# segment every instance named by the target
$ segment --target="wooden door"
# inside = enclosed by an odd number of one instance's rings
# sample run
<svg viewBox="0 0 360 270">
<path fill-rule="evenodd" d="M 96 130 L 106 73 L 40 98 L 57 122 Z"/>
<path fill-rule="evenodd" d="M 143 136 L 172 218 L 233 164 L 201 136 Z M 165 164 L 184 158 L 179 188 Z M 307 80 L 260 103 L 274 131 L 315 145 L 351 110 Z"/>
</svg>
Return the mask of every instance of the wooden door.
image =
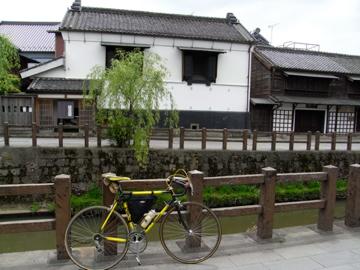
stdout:
<svg viewBox="0 0 360 270">
<path fill-rule="evenodd" d="M 325 115 L 325 111 L 309 110 L 296 110 L 295 113 L 295 132 L 305 132 L 309 131 L 314 132 L 318 131 L 323 132 L 324 130 Z"/>
</svg>

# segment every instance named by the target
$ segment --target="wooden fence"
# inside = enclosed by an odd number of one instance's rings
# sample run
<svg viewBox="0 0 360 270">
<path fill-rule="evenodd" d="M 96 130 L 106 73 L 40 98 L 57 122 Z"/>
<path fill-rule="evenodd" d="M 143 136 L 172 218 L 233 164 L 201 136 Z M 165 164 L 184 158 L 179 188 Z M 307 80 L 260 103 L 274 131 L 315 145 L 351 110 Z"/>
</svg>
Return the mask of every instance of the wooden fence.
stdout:
<svg viewBox="0 0 360 270">
<path fill-rule="evenodd" d="M 346 144 L 346 150 L 351 151 L 354 144 L 360 144 L 360 133 L 351 133 L 345 134 L 312 132 L 303 133 L 285 132 L 262 132 L 246 130 L 224 129 L 208 129 L 204 128 L 195 130 L 182 128 L 176 129 L 154 128 L 151 139 L 156 140 L 168 141 L 167 148 L 173 149 L 177 139 L 179 149 L 186 149 L 186 143 L 195 141 L 199 142 L 202 150 L 208 149 L 207 142 L 218 142 L 222 145 L 221 149 L 225 150 L 229 149 L 229 143 L 241 143 L 237 148 L 232 147 L 231 150 L 250 150 L 254 151 L 258 150 L 259 144 L 269 146 L 267 150 L 276 151 L 280 144 L 289 146 L 280 149 L 294 151 L 294 146 L 300 144 L 305 146 L 304 150 L 312 150 L 319 151 L 321 145 L 328 144 L 331 150 L 336 150 L 340 144 Z M 91 137 L 96 137 L 96 147 L 102 147 L 102 142 L 106 137 L 106 131 L 107 127 L 98 126 L 94 129 L 90 129 L 88 125 L 84 125 L 77 128 L 82 132 L 78 135 L 83 137 L 83 147 L 89 147 L 89 142 Z M 32 145 L 35 148 L 38 144 L 38 138 L 44 138 L 39 133 L 39 127 L 34 122 L 31 127 L 9 125 L 8 123 L 3 123 L 4 146 L 10 146 L 10 138 L 16 137 L 10 133 L 12 129 L 26 128 L 31 131 Z M 53 133 L 52 138 L 58 138 L 58 147 L 64 147 L 64 130 L 75 127 L 60 125 L 49 127 L 57 131 Z M 359 140 L 353 140 L 353 138 L 359 138 Z"/>
<path fill-rule="evenodd" d="M 70 176 L 66 175 L 57 175 L 55 179 L 54 183 L 35 184 L 2 185 L 0 185 L 0 196 L 9 196 L 30 195 L 49 194 L 54 193 L 55 197 L 55 218 L 24 220 L 0 222 L 0 234 L 7 233 L 27 232 L 56 230 L 56 241 L 57 259 L 69 259 L 65 249 L 64 242 L 65 233 L 67 225 L 70 220 L 71 216 L 70 198 L 71 192 L 71 183 Z M 19 218 L 21 215 L 17 215 Z"/>
<path fill-rule="evenodd" d="M 338 168 L 330 165 L 324 167 L 322 172 L 302 173 L 286 173 L 278 174 L 275 168 L 263 168 L 261 174 L 211 177 L 205 177 L 201 171 L 194 171 L 188 172 L 194 187 L 193 195 L 189 194 L 189 201 L 203 202 L 203 189 L 207 186 L 236 185 L 258 185 L 260 189 L 259 203 L 254 205 L 214 208 L 214 212 L 219 216 L 234 216 L 255 214 L 258 216 L 257 223 L 257 238 L 262 239 L 272 238 L 274 213 L 306 209 L 319 209 L 317 228 L 324 231 L 332 231 L 336 198 L 336 182 L 338 175 Z M 16 185 L 0 185 L 0 196 L 12 196 L 55 193 L 55 199 L 56 207 L 54 219 L 0 222 L 0 233 L 26 232 L 56 229 L 56 246 L 58 259 L 68 259 L 64 244 L 65 231 L 71 216 L 70 204 L 71 184 L 70 175 L 60 175 L 55 177 L 55 183 Z M 318 200 L 314 200 L 279 203 L 275 203 L 275 187 L 277 183 L 298 182 L 305 182 L 314 180 L 321 181 L 321 195 Z M 348 181 L 348 187 L 345 216 L 345 225 L 352 227 L 360 227 L 360 165 L 356 164 L 350 166 Z M 141 180 L 121 181 L 122 189 L 149 189 L 166 188 L 165 179 L 151 179 L 149 180 Z M 107 187 L 103 186 L 103 205 L 109 206 L 113 203 L 114 196 Z"/>
<path fill-rule="evenodd" d="M 213 208 L 213 211 L 219 216 L 258 215 L 257 224 L 257 237 L 260 239 L 267 239 L 272 238 L 273 230 L 273 222 L 275 213 L 307 209 L 319 209 L 317 226 L 319 230 L 328 231 L 332 231 L 333 227 L 335 205 L 336 199 L 336 183 L 338 175 L 338 168 L 330 165 L 324 167 L 322 172 L 302 173 L 287 173 L 277 174 L 276 168 L 263 168 L 261 174 L 249 175 L 240 175 L 213 177 L 204 177 L 203 173 L 199 171 L 192 171 L 189 173 L 194 189 L 193 195 L 189 195 L 189 200 L 203 203 L 203 189 L 207 186 L 236 185 L 259 185 L 260 189 L 260 194 L 259 203 L 255 205 L 238 206 L 219 208 Z M 300 201 L 280 203 L 275 203 L 275 187 L 277 183 L 298 182 L 307 182 L 316 180 L 321 182 L 321 194 L 320 198 L 316 200 Z M 360 165 L 350 165 L 349 186 L 346 207 L 345 225 L 354 227 L 360 225 L 360 184 Z M 132 189 L 144 189 L 149 190 L 167 187 L 163 179 L 153 179 L 151 180 L 138 180 L 122 181 L 121 183 L 123 190 Z M 105 185 L 103 186 L 103 204 L 109 206 L 112 204 L 114 196 Z M 104 178 L 108 175 L 104 173 Z"/>
</svg>

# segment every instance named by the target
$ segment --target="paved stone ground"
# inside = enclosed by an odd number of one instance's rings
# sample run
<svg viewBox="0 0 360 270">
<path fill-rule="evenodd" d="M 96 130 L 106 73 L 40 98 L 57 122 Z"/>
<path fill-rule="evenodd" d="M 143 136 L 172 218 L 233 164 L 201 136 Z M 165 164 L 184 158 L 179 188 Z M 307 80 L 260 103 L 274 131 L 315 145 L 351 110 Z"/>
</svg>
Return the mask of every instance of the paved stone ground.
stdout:
<svg viewBox="0 0 360 270">
<path fill-rule="evenodd" d="M 19 147 L 30 147 L 32 143 L 31 138 L 21 138 L 15 137 L 10 139 L 10 146 Z M 84 139 L 80 138 L 64 138 L 63 147 L 80 147 L 84 146 Z M 38 138 L 38 146 L 43 147 L 58 147 L 58 138 Z M 276 150 L 285 151 L 289 149 L 288 137 L 284 137 L 278 136 L 277 141 Z M 168 140 L 152 140 L 150 143 L 150 147 L 154 149 L 166 149 L 168 146 Z M 187 140 L 184 144 L 184 149 L 201 149 L 201 141 Z M 207 141 L 207 149 L 212 150 L 222 150 L 222 141 Z M 346 137 L 338 137 L 338 142 L 336 146 L 336 150 L 346 150 L 347 145 L 346 142 Z M 257 150 L 264 151 L 271 151 L 271 144 L 268 142 L 262 142 L 258 141 L 257 146 Z M 227 150 L 242 150 L 242 142 L 228 142 Z M 331 148 L 330 138 L 323 138 L 320 146 L 320 150 L 330 150 Z M 352 150 L 360 150 L 360 138 L 354 138 L 353 141 Z M 306 150 L 306 143 L 294 143 L 294 150 Z M 97 143 L 97 139 L 92 136 L 89 140 L 90 147 L 96 147 Z M 179 139 L 174 137 L 173 149 L 179 149 Z M 109 140 L 102 140 L 102 146 L 110 146 L 111 144 Z M 248 149 L 252 150 L 252 140 L 248 139 Z M 300 136 L 295 140 L 306 141 L 305 136 Z M 314 150 L 315 146 L 315 140 L 313 137 L 311 149 Z M 4 145 L 4 140 L 1 136 L 0 141 L 0 147 Z M 271 138 L 262 138 L 260 139 L 269 141 Z"/>
<path fill-rule="evenodd" d="M 151 242 L 148 248 L 142 256 L 142 266 L 137 266 L 131 254 L 114 269 L 125 269 L 140 270 L 144 269 L 155 270 L 181 270 L 185 269 L 204 270 L 214 270 L 218 269 L 231 270 L 312 270 L 320 269 L 337 270 L 349 270 L 360 269 L 360 228 L 350 229 L 343 226 L 341 221 L 334 226 L 334 231 L 330 233 L 322 233 L 317 231 L 314 225 L 303 227 L 293 227 L 276 230 L 274 240 L 261 243 L 257 242 L 248 234 L 224 235 L 221 245 L 214 257 L 198 265 L 186 265 L 175 262 L 165 254 L 158 242 Z M 79 269 L 70 262 L 55 262 L 54 257 L 54 251 L 36 251 L 23 253 L 0 254 L 0 269 L 23 270 L 38 270 L 49 269 L 72 270 Z"/>
</svg>

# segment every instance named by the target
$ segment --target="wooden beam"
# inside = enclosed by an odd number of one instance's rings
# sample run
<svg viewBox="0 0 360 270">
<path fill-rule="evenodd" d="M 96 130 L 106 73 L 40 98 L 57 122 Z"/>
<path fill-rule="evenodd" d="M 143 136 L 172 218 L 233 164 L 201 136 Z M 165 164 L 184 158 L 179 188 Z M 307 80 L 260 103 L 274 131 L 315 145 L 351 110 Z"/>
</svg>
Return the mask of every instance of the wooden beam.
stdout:
<svg viewBox="0 0 360 270">
<path fill-rule="evenodd" d="M 54 230 L 55 228 L 55 220 L 56 219 L 52 218 L 50 219 L 46 219 L 26 220 L 18 221 L 0 222 L 0 234 L 9 233 L 27 232 L 46 231 Z"/>
<path fill-rule="evenodd" d="M 254 130 L 253 133 L 253 138 L 252 149 L 253 151 L 257 150 L 257 130 Z"/>
<path fill-rule="evenodd" d="M 216 186 L 227 185 L 254 184 L 260 184 L 264 183 L 264 176 L 261 174 L 255 174 L 251 175 L 237 175 L 229 176 L 209 177 L 204 177 L 204 185 L 207 186 Z"/>
<path fill-rule="evenodd" d="M 201 149 L 204 150 L 206 149 L 207 135 L 207 130 L 206 128 L 202 128 L 202 136 Z"/>
<path fill-rule="evenodd" d="M 132 189 L 149 190 L 157 188 L 167 188 L 165 179 L 152 179 L 150 180 L 131 180 L 121 181 L 118 183 L 122 186 L 121 187 L 123 190 Z"/>
<path fill-rule="evenodd" d="M 168 149 L 173 149 L 173 144 L 174 132 L 173 128 L 169 128 L 168 131 Z"/>
<path fill-rule="evenodd" d="M 329 165 L 330 166 L 324 166 L 323 170 L 328 174 L 327 181 L 321 182 L 321 189 L 320 187 L 321 199 L 326 201 L 324 208 L 320 208 L 319 212 L 318 222 L 317 226 L 319 230 L 328 231 L 332 231 L 333 227 L 334 215 L 336 199 L 336 182 L 338 178 L 339 169 L 337 167 Z"/>
<path fill-rule="evenodd" d="M 212 211 L 218 216 L 222 216 L 220 217 L 226 216 L 231 217 L 233 216 L 246 215 L 258 214 L 261 213 L 262 209 L 261 205 L 249 205 L 245 206 L 226 207 L 222 208 L 213 208 Z"/>
<path fill-rule="evenodd" d="M 277 182 L 283 183 L 288 182 L 304 182 L 316 180 L 319 181 L 326 181 L 327 179 L 327 173 L 325 172 L 314 172 L 312 173 L 285 173 L 277 174 Z"/>
<path fill-rule="evenodd" d="M 257 236 L 261 239 L 268 239 L 272 238 L 273 230 L 273 225 L 275 205 L 275 194 L 276 176 L 277 172 L 276 169 L 269 167 L 262 169 L 264 180 L 264 184 L 261 185 L 260 190 L 259 204 L 262 206 L 262 212 L 258 215 L 257 226 Z"/>
<path fill-rule="evenodd" d="M 0 185 L 0 196 L 10 196 L 25 195 L 44 194 L 48 194 L 53 192 L 54 184 L 52 183 L 42 183 L 38 184 L 18 184 L 4 185 Z"/>
<path fill-rule="evenodd" d="M 345 225 L 351 227 L 359 227 L 360 225 L 360 165 L 358 164 L 354 164 L 350 166 L 348 181 L 347 196 L 347 197 L 345 213 Z"/>
<path fill-rule="evenodd" d="M 68 224 L 71 218 L 71 208 L 70 204 L 71 190 L 71 180 L 69 175 L 62 174 L 55 176 L 55 202 L 56 208 L 55 206 L 56 228 L 56 240 L 57 258 L 58 260 L 69 259 L 69 257 L 66 251 L 64 242 L 66 230 Z"/>
<path fill-rule="evenodd" d="M 312 200 L 308 201 L 289 202 L 283 203 L 276 203 L 275 206 L 275 212 L 283 212 L 299 210 L 308 209 L 320 209 L 325 207 L 325 200 Z"/>
</svg>

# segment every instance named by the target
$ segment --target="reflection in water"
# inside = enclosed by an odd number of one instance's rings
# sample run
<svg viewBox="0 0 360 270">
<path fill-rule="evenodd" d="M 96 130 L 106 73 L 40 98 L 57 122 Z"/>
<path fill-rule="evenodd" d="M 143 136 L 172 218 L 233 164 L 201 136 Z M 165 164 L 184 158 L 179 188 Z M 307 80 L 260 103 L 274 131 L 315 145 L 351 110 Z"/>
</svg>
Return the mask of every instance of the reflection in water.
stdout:
<svg viewBox="0 0 360 270">
<path fill-rule="evenodd" d="M 35 250 L 55 249 L 55 231 L 47 231 L 45 232 L 34 232 L 10 234 L 0 234 L 0 253 L 15 252 Z M 275 215 L 275 228 L 305 225 L 309 224 L 313 224 L 317 222 L 318 210 L 302 210 L 300 211 L 296 211 L 284 213 L 279 213 Z M 229 217 L 223 217 L 220 219 L 222 227 L 223 233 L 226 234 L 243 232 L 254 229 L 254 225 L 256 224 L 256 216 L 251 216 Z M 343 218 L 345 210 L 345 202 L 341 201 L 336 203 L 335 216 L 337 218 Z M 155 226 L 148 237 L 149 240 L 158 240 L 158 226 Z"/>
</svg>

